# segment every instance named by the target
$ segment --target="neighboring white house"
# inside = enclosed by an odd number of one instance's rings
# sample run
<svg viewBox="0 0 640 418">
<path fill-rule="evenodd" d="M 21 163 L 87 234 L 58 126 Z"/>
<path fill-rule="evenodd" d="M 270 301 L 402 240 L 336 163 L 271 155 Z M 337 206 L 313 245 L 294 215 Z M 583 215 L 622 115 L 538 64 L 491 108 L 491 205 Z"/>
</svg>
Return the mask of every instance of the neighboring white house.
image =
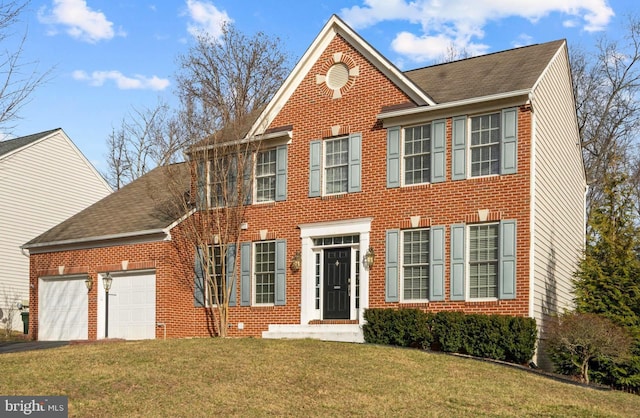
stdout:
<svg viewBox="0 0 640 418">
<path fill-rule="evenodd" d="M 25 242 L 35 237 L 111 193 L 112 189 L 101 175 L 74 144 L 61 128 L 0 142 L 0 328 L 4 329 L 10 310 L 15 308 L 16 301 L 29 301 L 29 254 L 23 254 L 20 247 Z M 21 317 L 14 312 L 13 329 L 22 329 Z"/>
</svg>

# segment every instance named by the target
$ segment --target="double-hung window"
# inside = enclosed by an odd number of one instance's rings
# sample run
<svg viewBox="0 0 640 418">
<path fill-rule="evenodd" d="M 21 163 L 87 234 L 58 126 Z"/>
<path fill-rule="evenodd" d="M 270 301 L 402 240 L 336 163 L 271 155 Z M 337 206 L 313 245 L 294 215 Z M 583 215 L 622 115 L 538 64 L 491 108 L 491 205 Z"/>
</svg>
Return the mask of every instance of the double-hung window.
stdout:
<svg viewBox="0 0 640 418">
<path fill-rule="evenodd" d="M 276 240 L 274 241 L 262 241 L 241 243 L 240 266 L 240 284 L 241 306 L 259 305 L 286 305 L 286 271 L 288 267 L 286 261 L 286 240 Z"/>
<path fill-rule="evenodd" d="M 256 203 L 275 201 L 276 199 L 276 149 L 270 149 L 268 150 L 257 152 L 256 159 L 255 178 L 256 184 Z"/>
<path fill-rule="evenodd" d="M 429 297 L 429 264 L 430 256 L 429 229 L 411 229 L 402 232 L 402 290 L 403 300 L 407 301 L 414 300 L 427 300 Z"/>
<path fill-rule="evenodd" d="M 404 184 L 408 185 L 431 182 L 431 176 L 430 172 L 431 166 L 431 125 L 427 124 L 404 129 Z"/>
<path fill-rule="evenodd" d="M 255 252 L 254 279 L 255 286 L 254 297 L 255 304 L 273 304 L 275 297 L 275 240 L 268 242 L 259 242 L 255 243 L 254 252 Z"/>
<path fill-rule="evenodd" d="M 483 224 L 469 226 L 469 296 L 471 299 L 488 298 L 498 298 L 498 257 L 499 243 L 498 236 L 499 224 Z"/>
<path fill-rule="evenodd" d="M 217 293 L 217 300 L 216 297 L 216 293 L 211 293 L 211 301 L 216 305 L 216 300 L 223 304 L 224 302 L 225 293 L 222 284 L 223 279 L 222 260 L 221 256 L 222 248 L 218 245 L 208 246 L 208 259 L 209 275 L 211 282 L 210 284 L 215 284 L 215 290 Z M 214 290 L 208 285 L 206 288 L 207 295 Z M 209 297 L 207 297 L 208 301 Z"/>
<path fill-rule="evenodd" d="M 501 111 L 488 114 L 476 115 L 470 117 L 464 116 L 457 116 L 452 118 L 452 151 L 451 174 L 452 180 L 460 180 L 472 177 L 513 174 L 517 172 L 517 124 L 518 108 L 509 108 Z"/>
<path fill-rule="evenodd" d="M 393 188 L 428 183 L 436 183 L 445 181 L 446 135 L 446 120 L 437 120 L 426 124 L 402 128 L 397 126 L 387 128 L 387 188 Z"/>
<path fill-rule="evenodd" d="M 385 250 L 385 302 L 428 302 L 444 300 L 445 226 L 432 226 L 428 228 L 421 228 L 402 230 L 394 229 L 386 231 Z"/>
<path fill-rule="evenodd" d="M 223 246 L 217 244 L 215 245 L 209 245 L 206 249 L 202 248 L 196 248 L 195 262 L 194 269 L 195 273 L 194 292 L 194 305 L 202 307 L 218 303 L 224 303 L 227 295 L 229 295 L 228 306 L 236 306 L 236 282 L 235 278 L 236 244 L 227 244 Z M 227 291 L 223 291 L 223 282 L 227 287 Z M 216 301 L 215 294 L 217 290 L 218 298 Z"/>
<path fill-rule="evenodd" d="M 323 140 L 314 140 L 310 144 L 309 197 L 328 195 L 334 195 L 361 191 L 361 135 L 357 133 L 345 137 L 333 138 Z"/>
<path fill-rule="evenodd" d="M 501 128 L 500 113 L 487 114 L 489 115 L 476 116 L 471 118 L 470 144 L 471 160 L 471 177 L 491 175 L 500 173 L 500 148 Z"/>
<path fill-rule="evenodd" d="M 516 256 L 517 248 L 515 220 L 504 220 L 496 223 L 466 224 L 456 224 L 451 226 L 451 238 L 450 300 L 455 301 L 477 301 L 497 299 L 516 299 Z"/>
<path fill-rule="evenodd" d="M 348 160 L 349 156 L 348 143 L 348 138 L 344 138 L 334 139 L 325 141 L 325 157 L 324 180 L 325 194 L 331 194 L 346 193 L 348 189 Z"/>
</svg>

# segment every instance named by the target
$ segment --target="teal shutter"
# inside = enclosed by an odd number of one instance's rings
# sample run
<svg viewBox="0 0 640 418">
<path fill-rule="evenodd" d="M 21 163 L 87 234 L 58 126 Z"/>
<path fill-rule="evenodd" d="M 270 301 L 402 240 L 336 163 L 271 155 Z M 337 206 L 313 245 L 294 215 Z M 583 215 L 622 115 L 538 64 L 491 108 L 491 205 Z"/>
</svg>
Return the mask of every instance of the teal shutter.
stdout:
<svg viewBox="0 0 640 418">
<path fill-rule="evenodd" d="M 236 306 L 237 301 L 236 288 L 235 266 L 236 258 L 236 244 L 228 244 L 226 252 L 226 284 L 229 289 L 230 287 L 229 306 Z"/>
<path fill-rule="evenodd" d="M 315 140 L 310 142 L 310 163 L 309 186 L 309 197 L 316 197 L 321 195 L 321 169 L 322 147 L 322 142 L 319 140 Z"/>
<path fill-rule="evenodd" d="M 251 306 L 251 243 L 241 243 L 241 248 L 240 261 L 241 265 L 240 272 L 240 284 L 241 300 L 240 302 L 241 306 Z"/>
<path fill-rule="evenodd" d="M 252 189 L 252 184 L 253 160 L 252 155 L 248 155 L 244 157 L 243 174 L 243 178 L 242 193 L 244 196 L 244 205 L 251 205 L 253 197 Z"/>
<path fill-rule="evenodd" d="M 287 175 L 288 153 L 288 145 L 283 145 L 276 148 L 276 194 L 275 201 L 282 201 L 286 200 L 287 194 Z"/>
<path fill-rule="evenodd" d="M 516 299 L 516 293 L 516 220 L 509 220 L 500 222 L 500 247 L 499 270 L 499 299 Z"/>
<path fill-rule="evenodd" d="M 446 179 L 446 171 L 445 167 L 446 151 L 446 120 L 440 120 L 431 122 L 431 127 L 432 131 L 431 136 L 431 183 L 444 182 Z"/>
<path fill-rule="evenodd" d="M 451 266 L 450 299 L 453 301 L 465 300 L 465 273 L 466 261 L 465 238 L 465 230 L 466 226 L 462 224 L 451 225 Z"/>
<path fill-rule="evenodd" d="M 429 301 L 443 301 L 445 298 L 444 271 L 445 263 L 445 228 L 442 226 L 436 226 L 430 228 L 430 274 L 429 297 Z"/>
<path fill-rule="evenodd" d="M 276 243 L 275 257 L 276 261 L 275 267 L 276 271 L 275 274 L 275 292 L 274 305 L 286 305 L 286 271 L 287 267 L 286 262 L 286 240 L 277 240 Z"/>
<path fill-rule="evenodd" d="M 205 284 L 204 275 L 203 256 L 202 249 L 196 247 L 194 267 L 195 276 L 194 283 L 194 307 L 205 307 Z"/>
<path fill-rule="evenodd" d="M 350 134 L 349 141 L 349 148 L 348 152 L 349 154 L 348 191 L 349 193 L 361 191 L 361 160 L 362 136 L 360 133 Z"/>
<path fill-rule="evenodd" d="M 387 188 L 395 188 L 400 187 L 401 164 L 400 163 L 400 127 L 391 127 L 387 129 L 387 165 L 386 169 L 387 173 Z"/>
<path fill-rule="evenodd" d="M 206 201 L 206 177 L 207 173 L 206 168 L 206 161 L 197 161 L 196 174 L 196 208 L 200 210 L 206 209 L 207 206 Z"/>
<path fill-rule="evenodd" d="M 466 178 L 466 153 L 467 146 L 466 141 L 467 131 L 466 126 L 467 116 L 453 117 L 452 128 L 452 180 L 461 180 Z"/>
<path fill-rule="evenodd" d="M 501 174 L 511 174 L 516 173 L 517 169 L 517 118 L 518 108 L 511 108 L 502 110 L 502 126 L 501 149 Z"/>
<path fill-rule="evenodd" d="M 398 302 L 399 300 L 399 230 L 388 230 L 386 233 L 386 260 L 385 295 L 385 302 Z"/>
</svg>

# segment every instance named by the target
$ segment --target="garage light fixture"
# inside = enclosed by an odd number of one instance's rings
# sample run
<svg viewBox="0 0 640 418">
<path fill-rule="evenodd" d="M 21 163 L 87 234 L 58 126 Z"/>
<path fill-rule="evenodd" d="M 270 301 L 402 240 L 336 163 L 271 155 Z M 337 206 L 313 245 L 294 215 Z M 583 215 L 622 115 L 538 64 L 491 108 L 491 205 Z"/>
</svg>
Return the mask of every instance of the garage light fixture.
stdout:
<svg viewBox="0 0 640 418">
<path fill-rule="evenodd" d="M 111 287 L 113 279 L 108 271 L 103 278 L 103 284 L 105 291 L 105 338 L 108 338 L 108 334 L 109 304 L 109 291 Z"/>
<path fill-rule="evenodd" d="M 103 278 L 103 285 L 106 292 L 110 292 L 109 291 L 111 287 L 113 278 L 111 276 L 109 272 L 107 272 L 105 276 Z"/>
<path fill-rule="evenodd" d="M 84 281 L 86 287 L 89 293 L 91 291 L 93 284 L 93 280 L 91 276 L 87 276 L 87 277 Z"/>
</svg>

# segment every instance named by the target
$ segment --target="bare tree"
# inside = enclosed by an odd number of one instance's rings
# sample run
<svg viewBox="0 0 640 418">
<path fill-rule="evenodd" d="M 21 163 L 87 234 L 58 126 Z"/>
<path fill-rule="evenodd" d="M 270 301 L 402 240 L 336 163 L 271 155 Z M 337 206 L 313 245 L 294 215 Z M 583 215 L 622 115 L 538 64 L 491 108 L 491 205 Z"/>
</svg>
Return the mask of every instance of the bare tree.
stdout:
<svg viewBox="0 0 640 418">
<path fill-rule="evenodd" d="M 5 133 L 9 133 L 14 127 L 13 123 L 19 118 L 19 112 L 24 105 L 28 103 L 31 95 L 36 88 L 45 82 L 51 70 L 39 73 L 35 62 L 23 62 L 23 56 L 26 33 L 21 37 L 15 49 L 11 50 L 6 48 L 10 38 L 15 35 L 12 30 L 20 21 L 21 14 L 25 12 L 30 0 L 21 1 L 15 0 L 0 2 L 0 43 L 3 47 L 0 53 L 0 127 Z"/>
<path fill-rule="evenodd" d="M 471 57 L 471 53 L 467 49 L 463 47 L 460 49 L 452 40 L 447 46 L 446 50 L 443 55 L 439 62 L 440 63 L 447 63 L 468 58 Z"/>
<path fill-rule="evenodd" d="M 259 33 L 249 38 L 228 24 L 219 39 L 201 36 L 187 54 L 180 58 L 177 88 L 181 103 L 179 121 L 184 133 L 191 141 L 188 151 L 194 183 L 186 195 L 179 185 L 175 190 L 177 213 L 191 213 L 180 224 L 184 239 L 176 243 L 195 253 L 195 289 L 196 301 L 203 306 L 212 326 L 212 335 L 227 336 L 229 308 L 236 299 L 236 275 L 235 268 L 246 211 L 254 196 L 252 188 L 256 162 L 265 157 L 261 153 L 261 134 L 265 127 L 254 127 L 256 119 L 288 75 L 288 55 L 284 53 L 278 39 Z M 252 125 L 255 132 L 248 136 Z"/>
<path fill-rule="evenodd" d="M 592 207 L 597 206 L 602 196 L 604 178 L 606 173 L 624 172 L 629 173 L 633 164 L 634 150 L 638 143 L 638 131 L 640 125 L 640 22 L 637 18 L 630 17 L 626 26 L 627 31 L 625 36 L 620 42 L 602 38 L 597 45 L 597 53 L 592 56 L 579 49 L 571 49 L 571 65 L 577 110 L 577 115 L 587 179 L 590 185 L 588 197 L 588 213 Z"/>
<path fill-rule="evenodd" d="M 164 165 L 176 162 L 181 159 L 181 152 L 185 145 L 179 121 L 171 112 L 170 106 L 160 100 L 155 107 L 135 108 L 122 120 L 120 127 L 113 129 L 107 140 L 108 151 L 106 157 L 108 168 L 104 174 L 113 188 L 118 189 L 130 182 L 140 177 L 159 165 Z"/>
</svg>

